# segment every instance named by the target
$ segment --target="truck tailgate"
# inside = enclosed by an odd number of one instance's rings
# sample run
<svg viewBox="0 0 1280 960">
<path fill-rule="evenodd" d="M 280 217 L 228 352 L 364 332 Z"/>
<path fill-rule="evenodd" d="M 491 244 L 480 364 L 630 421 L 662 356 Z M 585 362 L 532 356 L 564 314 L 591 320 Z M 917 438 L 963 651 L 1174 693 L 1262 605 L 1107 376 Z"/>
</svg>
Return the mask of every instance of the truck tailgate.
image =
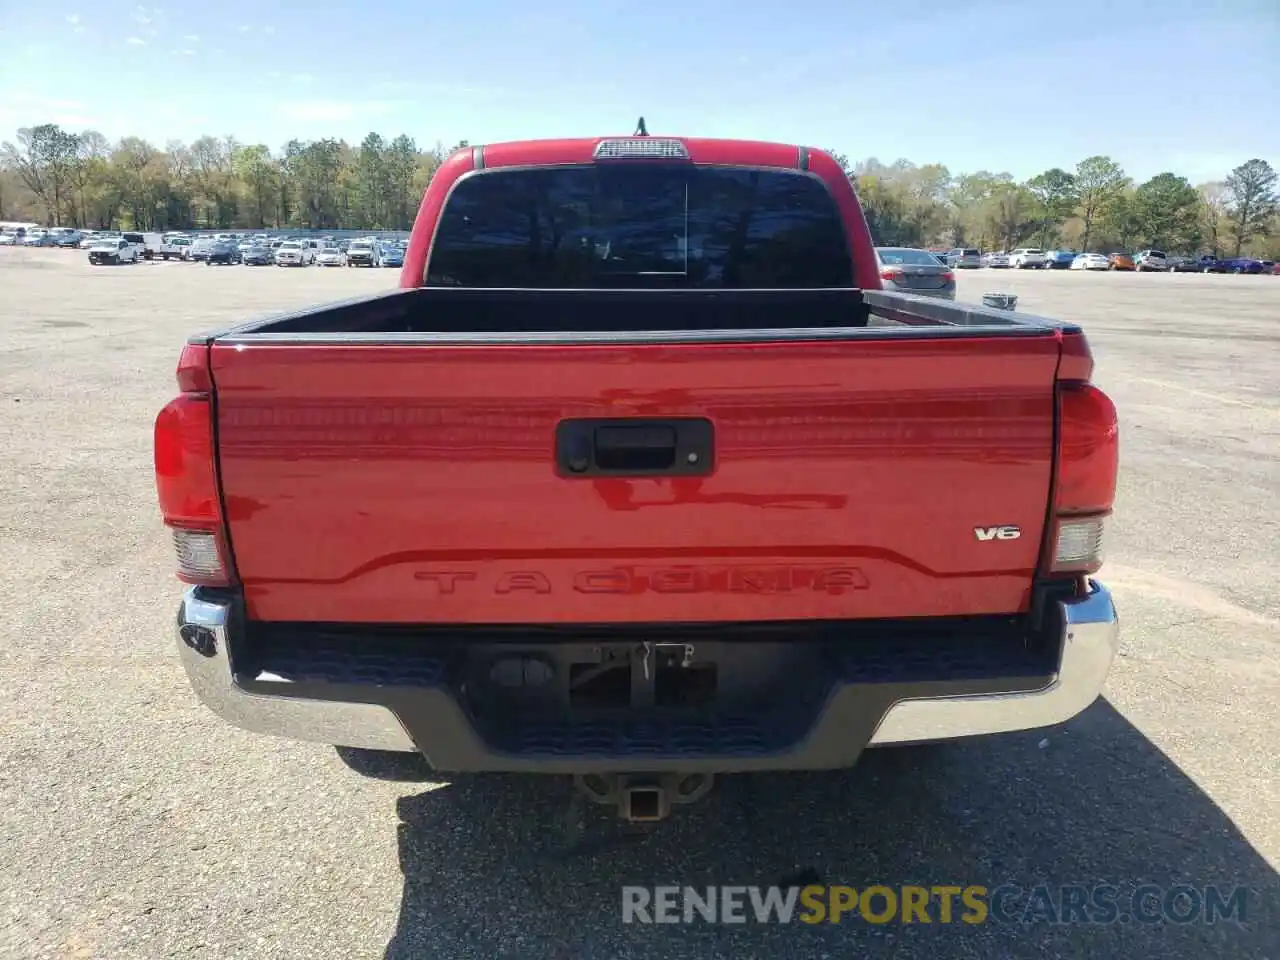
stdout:
<svg viewBox="0 0 1280 960">
<path fill-rule="evenodd" d="M 273 621 L 417 623 L 591 623 L 886 618 L 1018 613 L 1028 609 L 1051 485 L 1054 437 L 1054 385 L 1061 339 L 1049 332 L 1032 336 L 619 345 L 213 344 L 211 356 L 217 410 L 218 465 L 232 550 L 251 619 Z M 713 433 L 714 467 L 707 476 L 567 477 L 555 465 L 557 425 L 573 418 L 706 418 Z"/>
</svg>

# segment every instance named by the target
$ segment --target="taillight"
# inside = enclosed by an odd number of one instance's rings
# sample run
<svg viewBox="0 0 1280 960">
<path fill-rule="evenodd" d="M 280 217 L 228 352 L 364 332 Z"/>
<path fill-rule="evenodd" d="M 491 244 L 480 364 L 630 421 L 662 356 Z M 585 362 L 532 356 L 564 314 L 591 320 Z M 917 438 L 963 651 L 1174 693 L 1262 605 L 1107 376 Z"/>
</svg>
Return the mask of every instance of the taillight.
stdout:
<svg viewBox="0 0 1280 960">
<path fill-rule="evenodd" d="M 940 275 L 943 282 L 949 283 L 954 281 L 954 273 L 950 271 L 946 271 Z"/>
<path fill-rule="evenodd" d="M 880 275 L 882 279 L 895 281 L 900 279 L 905 275 L 903 270 L 896 268 L 886 268 L 881 271 Z"/>
<path fill-rule="evenodd" d="M 1102 566 L 1105 525 L 1115 498 L 1118 467 L 1118 421 L 1114 405 L 1104 392 L 1089 383 L 1067 381 L 1058 385 L 1059 431 L 1053 524 L 1048 561 L 1050 572 L 1056 574 L 1085 574 L 1094 572 Z"/>
<path fill-rule="evenodd" d="M 181 355 L 177 377 L 182 394 L 167 404 L 157 416 L 154 428 L 154 461 L 158 500 L 164 523 L 171 529 L 177 557 L 179 578 L 190 583 L 206 585 L 228 585 L 230 581 L 214 462 L 212 387 L 207 365 L 207 348 L 189 345 Z"/>
</svg>

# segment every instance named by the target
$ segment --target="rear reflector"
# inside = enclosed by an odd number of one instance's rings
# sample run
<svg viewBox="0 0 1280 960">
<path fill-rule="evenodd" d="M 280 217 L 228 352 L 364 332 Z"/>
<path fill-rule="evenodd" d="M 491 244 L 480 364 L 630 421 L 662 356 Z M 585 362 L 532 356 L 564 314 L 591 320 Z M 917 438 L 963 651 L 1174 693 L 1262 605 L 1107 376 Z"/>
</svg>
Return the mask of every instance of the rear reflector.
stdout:
<svg viewBox="0 0 1280 960">
<path fill-rule="evenodd" d="M 689 159 L 689 153 L 681 140 L 647 137 L 639 137 L 602 140 L 594 149 L 594 158 L 598 160 L 603 159 Z"/>
<path fill-rule="evenodd" d="M 1104 559 L 1104 537 L 1106 518 L 1099 516 L 1086 518 L 1062 519 L 1058 521 L 1053 566 L 1054 571 L 1060 573 L 1092 573 L 1100 568 Z"/>
<path fill-rule="evenodd" d="M 217 534 L 213 532 L 181 528 L 171 528 L 177 563 L 178 577 L 188 583 L 212 585 L 225 585 L 227 580 L 220 554 Z"/>
</svg>

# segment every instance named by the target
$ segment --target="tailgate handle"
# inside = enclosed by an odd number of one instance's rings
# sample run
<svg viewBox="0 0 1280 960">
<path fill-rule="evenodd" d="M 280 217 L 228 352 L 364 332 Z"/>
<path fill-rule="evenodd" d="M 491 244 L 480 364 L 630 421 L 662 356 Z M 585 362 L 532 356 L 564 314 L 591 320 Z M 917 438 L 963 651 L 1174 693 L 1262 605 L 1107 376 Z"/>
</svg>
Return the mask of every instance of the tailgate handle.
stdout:
<svg viewBox="0 0 1280 960">
<path fill-rule="evenodd" d="M 675 463 L 677 440 L 676 430 L 669 426 L 601 426 L 595 430 L 594 443 L 597 465 L 604 469 L 668 469 Z"/>
<path fill-rule="evenodd" d="M 683 476 L 708 474 L 713 466 L 713 428 L 710 421 L 700 418 L 658 420 L 636 419 L 577 419 L 561 421 L 557 426 L 556 447 L 557 468 L 561 475 L 574 477 L 676 475 Z"/>
</svg>

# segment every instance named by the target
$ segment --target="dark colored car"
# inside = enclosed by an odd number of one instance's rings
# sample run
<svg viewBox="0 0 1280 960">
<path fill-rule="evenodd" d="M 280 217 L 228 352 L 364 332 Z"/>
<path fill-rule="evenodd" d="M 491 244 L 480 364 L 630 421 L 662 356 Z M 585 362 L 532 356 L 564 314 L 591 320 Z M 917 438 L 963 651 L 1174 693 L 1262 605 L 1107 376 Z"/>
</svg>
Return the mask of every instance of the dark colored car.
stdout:
<svg viewBox="0 0 1280 960">
<path fill-rule="evenodd" d="M 1204 272 L 1242 274 L 1260 274 L 1267 271 L 1261 260 L 1245 257 L 1221 259 L 1204 268 Z"/>
<path fill-rule="evenodd" d="M 1044 267 L 1048 269 L 1069 269 L 1075 259 L 1079 254 L 1077 251 L 1065 249 L 1055 250 L 1046 251 Z"/>
<path fill-rule="evenodd" d="M 265 243 L 257 243 L 244 248 L 240 252 L 243 265 L 274 265 L 274 251 Z"/>
<path fill-rule="evenodd" d="M 403 266 L 404 258 L 404 249 L 398 245 L 394 244 L 382 247 L 382 255 L 381 262 L 383 267 L 394 267 L 398 268 Z"/>
<path fill-rule="evenodd" d="M 1197 272 L 1201 269 L 1197 260 L 1191 257 L 1177 256 L 1167 257 L 1169 271 L 1174 273 Z"/>
<path fill-rule="evenodd" d="M 213 241 L 209 248 L 208 255 L 205 259 L 206 265 L 213 265 L 219 263 L 228 264 L 234 264 L 242 262 L 242 256 L 239 246 L 233 241 L 220 241 Z"/>
</svg>

